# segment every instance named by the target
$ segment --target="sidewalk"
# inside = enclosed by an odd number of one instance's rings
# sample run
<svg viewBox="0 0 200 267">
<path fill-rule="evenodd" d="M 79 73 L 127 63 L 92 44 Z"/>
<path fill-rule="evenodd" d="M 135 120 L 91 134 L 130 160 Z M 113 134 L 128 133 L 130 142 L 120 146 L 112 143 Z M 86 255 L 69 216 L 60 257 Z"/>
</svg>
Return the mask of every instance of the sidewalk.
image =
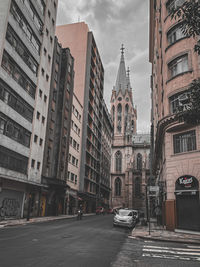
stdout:
<svg viewBox="0 0 200 267">
<path fill-rule="evenodd" d="M 183 230 L 168 231 L 163 228 L 163 226 L 157 226 L 157 222 L 153 221 L 150 226 L 150 236 L 149 233 L 149 226 L 141 226 L 140 224 L 135 227 L 132 232 L 132 237 L 144 239 L 148 240 L 161 241 L 169 242 L 184 243 L 198 245 L 200 245 L 200 232 L 195 232 Z"/>
<path fill-rule="evenodd" d="M 24 225 L 34 223 L 50 221 L 65 219 L 70 219 L 75 218 L 78 216 L 76 215 L 61 215 L 57 216 L 53 216 L 41 217 L 30 218 L 28 222 L 27 219 L 18 219 L 4 220 L 0 221 L 0 229 L 6 227 L 20 225 Z M 95 215 L 95 213 L 90 213 L 88 214 L 84 214 L 83 217 Z"/>
</svg>

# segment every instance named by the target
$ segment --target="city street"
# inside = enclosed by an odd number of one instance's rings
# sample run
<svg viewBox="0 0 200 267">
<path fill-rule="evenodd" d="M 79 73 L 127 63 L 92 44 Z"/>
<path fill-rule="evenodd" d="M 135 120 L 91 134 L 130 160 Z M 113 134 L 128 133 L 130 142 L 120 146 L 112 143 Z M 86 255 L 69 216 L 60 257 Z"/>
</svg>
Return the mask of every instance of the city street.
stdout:
<svg viewBox="0 0 200 267">
<path fill-rule="evenodd" d="M 103 216 L 92 216 L 84 217 L 82 221 L 78 221 L 74 218 L 48 222 L 31 224 L 23 226 L 17 226 L 6 228 L 0 230 L 0 249 L 1 267 L 27 267 L 35 266 L 39 267 L 50 266 L 55 267 L 60 266 L 77 267 L 81 266 L 90 267 L 106 267 L 110 266 L 114 267 L 149 266 L 199 266 L 200 256 L 200 247 L 191 245 L 148 241 L 130 238 L 130 230 L 112 226 L 112 215 L 107 215 Z"/>
</svg>

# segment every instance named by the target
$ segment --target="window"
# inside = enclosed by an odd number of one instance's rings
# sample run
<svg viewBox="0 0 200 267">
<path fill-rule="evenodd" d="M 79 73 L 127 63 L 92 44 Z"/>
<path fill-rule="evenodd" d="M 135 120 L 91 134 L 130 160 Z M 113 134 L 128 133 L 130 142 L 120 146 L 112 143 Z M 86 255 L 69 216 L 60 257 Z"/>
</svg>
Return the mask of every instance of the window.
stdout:
<svg viewBox="0 0 200 267">
<path fill-rule="evenodd" d="M 196 150 L 196 134 L 195 130 L 184 133 L 180 134 L 178 134 L 173 136 L 174 150 L 174 154 L 185 152 Z"/>
<path fill-rule="evenodd" d="M 46 81 L 48 82 L 49 79 L 49 75 L 46 75 Z"/>
<path fill-rule="evenodd" d="M 117 108 L 117 129 L 120 134 L 121 132 L 121 126 L 122 112 L 122 107 L 120 103 Z"/>
<path fill-rule="evenodd" d="M 33 158 L 31 162 L 31 167 L 34 168 L 35 164 L 35 160 Z"/>
<path fill-rule="evenodd" d="M 184 55 L 184 56 L 179 57 L 174 60 L 168 64 L 169 74 L 169 78 L 172 78 L 181 73 L 183 73 L 189 70 L 188 65 L 188 55 Z"/>
<path fill-rule="evenodd" d="M 115 121 L 115 107 L 113 105 L 112 110 L 112 119 L 114 123 Z"/>
<path fill-rule="evenodd" d="M 46 55 L 47 51 L 45 47 L 44 48 L 44 55 Z"/>
<path fill-rule="evenodd" d="M 183 35 L 181 28 L 181 25 L 179 24 L 180 25 L 176 26 L 170 30 L 167 34 L 167 36 L 168 44 L 170 45 L 176 42 L 176 41 L 181 39 L 185 37 L 184 33 Z"/>
<path fill-rule="evenodd" d="M 38 137 L 37 135 L 34 135 L 34 142 L 37 143 Z"/>
<path fill-rule="evenodd" d="M 141 196 L 141 179 L 138 177 L 136 177 L 135 182 L 135 197 L 137 197 L 137 198 Z"/>
<path fill-rule="evenodd" d="M 71 179 L 72 183 L 74 180 L 74 175 L 75 174 L 71 173 Z"/>
<path fill-rule="evenodd" d="M 139 152 L 137 155 L 137 170 L 142 170 L 142 156 Z"/>
<path fill-rule="evenodd" d="M 41 113 L 37 112 L 37 117 L 38 121 L 40 118 L 40 114 Z"/>
<path fill-rule="evenodd" d="M 47 96 L 45 94 L 44 96 L 44 102 L 48 101 L 47 100 Z"/>
<path fill-rule="evenodd" d="M 115 154 L 115 168 L 117 172 L 121 172 L 122 170 L 122 155 L 120 151 L 117 151 Z"/>
<path fill-rule="evenodd" d="M 46 29 L 46 30 L 46 34 L 48 37 L 49 33 L 48 29 Z"/>
<path fill-rule="evenodd" d="M 44 75 L 44 69 L 43 68 L 41 69 L 42 75 L 43 77 Z"/>
<path fill-rule="evenodd" d="M 43 139 L 40 138 L 39 144 L 41 147 L 43 143 Z"/>
<path fill-rule="evenodd" d="M 72 156 L 72 164 L 75 165 L 75 160 L 76 160 L 74 156 Z"/>
<path fill-rule="evenodd" d="M 53 40 L 52 36 L 50 36 L 50 37 L 50 41 L 52 44 Z"/>
<path fill-rule="evenodd" d="M 115 196 L 121 196 L 121 180 L 119 177 L 115 179 Z"/>
<path fill-rule="evenodd" d="M 176 113 L 182 110 L 187 104 L 188 100 L 188 96 L 186 92 L 183 92 L 176 94 L 169 98 L 170 108 L 170 110 L 171 114 Z"/>
<path fill-rule="evenodd" d="M 45 118 L 46 117 L 42 116 L 42 121 L 43 125 L 45 122 Z"/>
<path fill-rule="evenodd" d="M 37 170 L 41 169 L 40 168 L 40 162 L 37 162 Z"/>
<path fill-rule="evenodd" d="M 43 90 L 39 89 L 39 96 L 42 97 L 42 91 Z"/>
</svg>

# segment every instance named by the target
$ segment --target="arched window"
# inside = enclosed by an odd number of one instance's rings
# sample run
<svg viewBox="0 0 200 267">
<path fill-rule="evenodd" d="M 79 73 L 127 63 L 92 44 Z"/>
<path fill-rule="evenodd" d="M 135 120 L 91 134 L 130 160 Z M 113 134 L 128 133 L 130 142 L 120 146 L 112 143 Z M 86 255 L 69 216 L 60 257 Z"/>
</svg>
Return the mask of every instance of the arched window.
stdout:
<svg viewBox="0 0 200 267">
<path fill-rule="evenodd" d="M 121 126 L 122 112 L 122 108 L 121 104 L 118 104 L 117 109 L 117 129 L 120 134 L 121 132 Z"/>
<path fill-rule="evenodd" d="M 115 122 L 115 106 L 113 106 L 112 109 L 112 118 L 114 124 Z"/>
<path fill-rule="evenodd" d="M 115 180 L 115 196 L 121 196 L 121 180 L 118 176 Z"/>
<path fill-rule="evenodd" d="M 129 106 L 130 105 L 126 104 L 125 109 L 125 127 L 124 127 L 126 132 L 127 128 L 129 128 L 128 125 L 128 118 Z"/>
<path fill-rule="evenodd" d="M 138 197 L 136 198 L 140 197 L 141 193 L 141 181 L 139 177 L 136 177 L 135 182 L 135 197 Z"/>
<path fill-rule="evenodd" d="M 131 123 L 131 129 L 133 133 L 134 127 L 134 120 L 132 120 Z"/>
<path fill-rule="evenodd" d="M 115 154 L 115 164 L 116 170 L 117 172 L 121 172 L 122 168 L 122 155 L 120 151 L 117 151 Z"/>
<path fill-rule="evenodd" d="M 139 152 L 137 155 L 137 169 L 140 170 L 142 169 L 142 156 Z"/>
</svg>

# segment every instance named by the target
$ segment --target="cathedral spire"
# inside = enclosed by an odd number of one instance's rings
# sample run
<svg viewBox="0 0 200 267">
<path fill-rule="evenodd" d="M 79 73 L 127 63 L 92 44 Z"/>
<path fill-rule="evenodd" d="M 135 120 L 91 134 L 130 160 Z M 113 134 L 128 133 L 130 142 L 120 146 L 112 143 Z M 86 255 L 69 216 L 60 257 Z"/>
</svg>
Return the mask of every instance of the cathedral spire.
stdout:
<svg viewBox="0 0 200 267">
<path fill-rule="evenodd" d="M 119 90 L 121 90 L 123 94 L 127 88 L 127 80 L 125 64 L 124 55 L 124 49 L 125 49 L 123 45 L 122 43 L 122 46 L 120 50 L 121 50 L 121 56 L 120 63 L 117 76 L 115 88 L 115 89 L 118 94 Z"/>
</svg>

